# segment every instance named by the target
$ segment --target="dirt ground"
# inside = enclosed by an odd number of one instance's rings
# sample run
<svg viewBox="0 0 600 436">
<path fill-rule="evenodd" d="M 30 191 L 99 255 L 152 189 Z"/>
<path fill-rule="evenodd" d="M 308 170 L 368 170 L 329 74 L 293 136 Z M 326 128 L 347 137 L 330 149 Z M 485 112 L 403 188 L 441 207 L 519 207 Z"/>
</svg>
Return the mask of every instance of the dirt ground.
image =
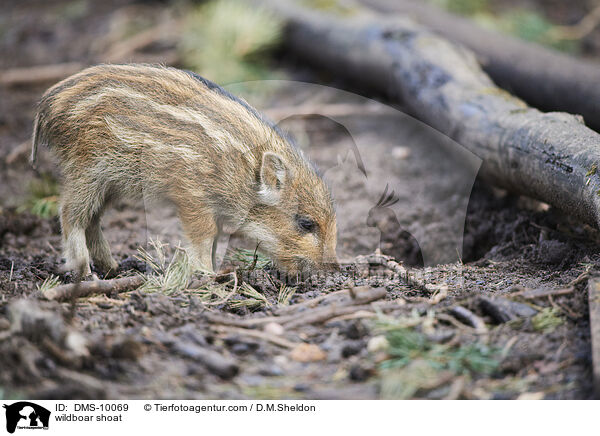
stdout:
<svg viewBox="0 0 600 436">
<path fill-rule="evenodd" d="M 40 166 L 33 171 L 26 159 L 35 103 L 47 86 L 0 87 L 0 368 L 0 397 L 42 399 L 77 398 L 302 398 L 313 399 L 440 398 L 499 399 L 532 398 L 591 399 L 591 358 L 586 283 L 600 269 L 599 232 L 531 199 L 515 197 L 475 180 L 480 161 L 464 149 L 395 109 L 335 89 L 288 80 L 234 87 L 296 137 L 298 144 L 323 171 L 336 199 L 339 226 L 338 251 L 342 270 L 284 284 L 274 270 L 226 258 L 221 268 L 228 273 L 237 267 L 236 286 L 232 273 L 214 278 L 196 277 L 196 286 L 165 293 L 140 290 L 61 303 L 41 299 L 38 287 L 52 275 L 69 284 L 73 278 L 61 272 L 59 219 L 41 218 L 19 208 L 28 194 L 31 181 L 46 173 L 58 174 L 50 151 L 40 150 Z M 67 61 L 92 62 L 120 8 L 138 8 L 151 16 L 166 6 L 162 3 L 94 2 L 93 7 L 77 8 L 78 2 L 10 2 L 0 15 L 0 58 L 3 69 Z M 173 211 L 165 207 L 123 202 L 104 216 L 103 227 L 123 276 L 149 272 L 146 264 L 134 256 L 155 239 L 169 244 L 171 254 L 183 237 Z M 256 245 L 235 236 L 220 240 L 220 259 L 238 246 L 252 251 Z M 398 275 L 397 264 L 374 254 L 377 249 L 409 267 L 415 278 L 408 280 Z M 295 70 L 296 64 L 285 61 L 281 66 L 291 79 L 306 80 L 308 73 Z M 239 291 L 246 283 L 263 295 L 262 299 Z M 302 107 L 317 108 L 308 116 L 293 116 Z M 382 194 L 393 191 L 393 198 L 381 204 Z M 289 301 L 282 297 L 282 289 L 294 291 Z M 546 290 L 554 295 L 537 297 L 530 294 Z"/>
</svg>

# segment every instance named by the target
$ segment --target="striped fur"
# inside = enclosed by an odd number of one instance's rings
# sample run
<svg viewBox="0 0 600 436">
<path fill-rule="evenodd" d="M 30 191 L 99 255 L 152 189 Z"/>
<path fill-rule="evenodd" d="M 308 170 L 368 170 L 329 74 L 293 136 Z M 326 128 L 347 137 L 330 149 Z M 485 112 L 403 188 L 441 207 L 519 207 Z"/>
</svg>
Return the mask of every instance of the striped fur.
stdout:
<svg viewBox="0 0 600 436">
<path fill-rule="evenodd" d="M 49 145 L 59 158 L 64 179 L 61 200 L 61 218 L 65 256 L 68 268 L 83 274 L 89 273 L 89 254 L 101 270 L 115 269 L 117 265 L 100 230 L 100 216 L 107 205 L 122 197 L 166 198 L 176 206 L 185 232 L 192 245 L 192 257 L 198 268 L 211 270 L 214 262 L 213 244 L 223 222 L 237 227 L 241 233 L 260 242 L 260 248 L 273 256 L 280 266 L 292 272 L 318 267 L 335 260 L 336 222 L 330 193 L 314 168 L 277 128 L 244 101 L 235 97 L 216 85 L 192 73 L 171 68 L 143 65 L 99 65 L 85 70 L 53 86 L 42 97 L 34 123 L 32 162 L 40 144 Z M 298 217 L 308 217 L 317 224 L 310 232 L 298 226 Z"/>
</svg>

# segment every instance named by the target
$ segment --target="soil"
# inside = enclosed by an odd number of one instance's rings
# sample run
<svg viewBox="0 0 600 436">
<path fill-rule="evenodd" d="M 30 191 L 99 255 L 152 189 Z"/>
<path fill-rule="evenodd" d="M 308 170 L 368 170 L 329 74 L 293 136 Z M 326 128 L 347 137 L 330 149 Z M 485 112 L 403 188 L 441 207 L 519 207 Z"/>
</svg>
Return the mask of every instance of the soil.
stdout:
<svg viewBox="0 0 600 436">
<path fill-rule="evenodd" d="M 338 248 L 341 270 L 284 283 L 295 291 L 288 303 L 279 301 L 283 278 L 270 268 L 248 270 L 248 265 L 225 258 L 220 268 L 227 274 L 216 278 L 196 277 L 205 289 L 215 286 L 229 291 L 232 302 L 249 299 L 238 291 L 246 282 L 265 297 L 259 306 L 232 305 L 216 294 L 208 305 L 197 288 L 166 293 L 139 290 L 60 303 L 42 299 L 38 287 L 52 275 L 69 284 L 73 277 L 61 272 L 59 219 L 41 218 L 19 208 L 27 198 L 31 181 L 46 173 L 59 175 L 50 150 L 40 150 L 38 169 L 29 167 L 27 149 L 35 103 L 48 85 L 0 88 L 0 367 L 0 397 L 41 399 L 152 398 L 353 398 L 545 398 L 584 399 L 593 397 L 586 282 L 600 270 L 599 232 L 541 203 L 492 188 L 476 180 L 480 160 L 454 143 L 393 108 L 339 90 L 289 80 L 232 87 L 286 128 L 323 172 L 335 195 L 339 225 Z M 76 6 L 82 2 L 10 2 L 0 15 L 0 58 L 4 68 L 69 61 L 92 62 L 115 21 L 126 8 L 151 17 L 168 7 L 164 3 L 115 1 Z M 171 253 L 183 237 L 173 210 L 131 202 L 120 204 L 105 214 L 102 225 L 123 276 L 148 272 L 147 265 L 134 256 L 153 239 L 168 243 Z M 476 343 L 495 351 L 496 368 L 490 372 L 471 370 L 431 370 L 419 379 L 418 355 L 407 366 L 386 370 L 392 351 L 376 346 L 394 323 L 424 334 L 431 343 L 461 349 Z M 403 262 L 418 279 L 418 284 L 373 261 L 375 250 Z M 253 250 L 257 244 L 234 236 L 220 240 L 219 259 L 240 246 Z M 570 293 L 531 300 L 518 295 L 526 290 L 567 288 Z M 281 317 L 269 325 L 240 330 L 244 321 L 267 316 Z M 534 314 L 553 309 L 556 326 L 541 328 Z M 311 321 L 310 314 L 338 310 L 354 303 L 356 310 Z M 360 292 L 376 293 L 382 287 L 386 295 L 373 304 L 360 304 Z M 310 116 L 289 116 L 289 109 L 309 104 L 320 108 Z M 307 78 L 291 64 L 280 65 L 290 78 Z M 508 304 L 510 316 L 504 318 L 485 305 L 487 300 L 495 308 Z M 468 309 L 474 318 L 462 318 L 455 308 Z M 290 314 L 304 317 L 294 324 L 283 318 Z M 234 288 L 231 271 L 237 268 L 238 288 Z M 486 322 L 484 332 L 473 319 Z M 313 308 L 305 309 L 312 299 L 318 299 Z M 350 288 L 352 292 L 324 296 Z"/>
</svg>

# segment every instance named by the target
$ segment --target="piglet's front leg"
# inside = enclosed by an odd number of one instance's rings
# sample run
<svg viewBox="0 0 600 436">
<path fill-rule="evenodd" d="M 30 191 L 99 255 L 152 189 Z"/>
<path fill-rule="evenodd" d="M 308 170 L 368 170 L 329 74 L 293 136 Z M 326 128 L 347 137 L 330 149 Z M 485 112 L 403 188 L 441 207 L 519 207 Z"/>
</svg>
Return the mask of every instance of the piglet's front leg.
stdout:
<svg viewBox="0 0 600 436">
<path fill-rule="evenodd" d="M 200 209 L 195 209 L 190 205 L 179 206 L 179 214 L 182 224 L 183 229 L 190 243 L 189 257 L 193 270 L 197 271 L 214 272 L 213 251 L 213 247 L 216 251 L 216 246 L 215 242 L 218 235 L 218 227 L 213 215 L 208 211 Z"/>
</svg>

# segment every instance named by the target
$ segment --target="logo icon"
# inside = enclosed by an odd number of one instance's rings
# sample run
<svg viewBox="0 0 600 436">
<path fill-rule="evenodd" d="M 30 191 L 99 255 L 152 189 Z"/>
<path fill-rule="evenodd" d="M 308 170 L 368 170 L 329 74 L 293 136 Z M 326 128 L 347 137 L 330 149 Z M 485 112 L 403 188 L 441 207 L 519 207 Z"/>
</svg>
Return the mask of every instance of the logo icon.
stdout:
<svg viewBox="0 0 600 436">
<path fill-rule="evenodd" d="M 48 429 L 50 416 L 51 412 L 43 407 L 31 402 L 22 401 L 7 405 L 2 405 L 6 410 L 6 428 L 9 433 L 14 433 L 16 429 Z"/>
</svg>

